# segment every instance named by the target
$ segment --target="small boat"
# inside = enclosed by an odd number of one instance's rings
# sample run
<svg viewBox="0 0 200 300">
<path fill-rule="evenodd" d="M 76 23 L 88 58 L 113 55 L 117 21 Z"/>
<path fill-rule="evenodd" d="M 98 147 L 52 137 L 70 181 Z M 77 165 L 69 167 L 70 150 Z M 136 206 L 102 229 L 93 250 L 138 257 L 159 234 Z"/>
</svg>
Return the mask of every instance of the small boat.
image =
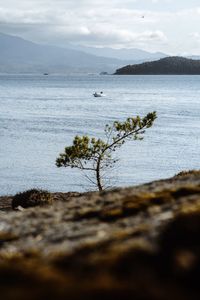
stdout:
<svg viewBox="0 0 200 300">
<path fill-rule="evenodd" d="M 96 92 L 92 94 L 94 95 L 92 96 L 97 97 L 101 97 L 105 96 L 103 93 L 103 92 L 98 93 Z"/>
</svg>

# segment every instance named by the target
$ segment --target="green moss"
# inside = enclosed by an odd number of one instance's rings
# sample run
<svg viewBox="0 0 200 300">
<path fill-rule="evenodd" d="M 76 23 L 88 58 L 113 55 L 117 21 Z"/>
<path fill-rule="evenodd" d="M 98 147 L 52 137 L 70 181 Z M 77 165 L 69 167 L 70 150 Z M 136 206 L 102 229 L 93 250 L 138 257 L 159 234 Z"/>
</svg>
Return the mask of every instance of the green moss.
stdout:
<svg viewBox="0 0 200 300">
<path fill-rule="evenodd" d="M 178 178 L 190 175 L 194 175 L 199 176 L 200 174 L 200 170 L 187 170 L 183 171 L 175 175 L 174 178 Z"/>
<path fill-rule="evenodd" d="M 21 193 L 16 194 L 13 198 L 12 203 L 12 208 L 14 209 L 20 206 L 24 208 L 39 206 L 49 205 L 52 204 L 53 197 L 52 196 L 48 191 L 40 190 L 36 189 L 32 189 Z"/>
</svg>

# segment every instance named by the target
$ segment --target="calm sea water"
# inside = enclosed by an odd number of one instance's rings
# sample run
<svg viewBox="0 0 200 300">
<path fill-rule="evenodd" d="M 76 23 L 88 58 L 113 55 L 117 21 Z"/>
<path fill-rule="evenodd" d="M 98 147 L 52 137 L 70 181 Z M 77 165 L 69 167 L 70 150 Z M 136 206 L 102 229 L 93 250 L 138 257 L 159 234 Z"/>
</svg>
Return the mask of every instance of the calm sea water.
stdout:
<svg viewBox="0 0 200 300">
<path fill-rule="evenodd" d="M 88 134 L 92 136 L 103 137 L 105 124 L 118 120 L 124 120 L 127 116 L 144 115 L 151 111 L 157 110 L 158 118 L 153 127 L 147 130 L 144 141 L 127 142 L 118 153 L 120 160 L 112 171 L 107 174 L 110 180 L 110 184 L 114 186 L 128 186 L 168 177 L 182 170 L 200 168 L 199 152 L 200 148 L 200 76 L 37 76 L 28 75 L 10 76 L 0 75 L 0 195 L 11 194 L 34 187 L 48 189 L 52 191 L 79 191 L 88 190 L 92 188 L 81 174 L 74 170 L 63 168 L 58 169 L 55 165 L 55 159 L 64 147 L 71 144 L 74 135 Z M 103 90 L 106 95 L 104 98 L 94 98 L 91 93 Z"/>
</svg>

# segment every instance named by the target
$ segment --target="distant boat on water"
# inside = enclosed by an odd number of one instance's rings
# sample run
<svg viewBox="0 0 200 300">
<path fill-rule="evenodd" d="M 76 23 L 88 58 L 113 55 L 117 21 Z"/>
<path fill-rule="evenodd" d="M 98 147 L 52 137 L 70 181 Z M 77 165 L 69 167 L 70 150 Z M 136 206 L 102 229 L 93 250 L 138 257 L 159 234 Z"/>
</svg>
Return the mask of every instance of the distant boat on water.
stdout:
<svg viewBox="0 0 200 300">
<path fill-rule="evenodd" d="M 96 92 L 92 94 L 94 95 L 92 96 L 97 97 L 101 97 L 105 96 L 102 91 L 99 93 Z"/>
<path fill-rule="evenodd" d="M 47 73 L 43 73 L 43 75 L 48 76 L 50 74 Z"/>
</svg>

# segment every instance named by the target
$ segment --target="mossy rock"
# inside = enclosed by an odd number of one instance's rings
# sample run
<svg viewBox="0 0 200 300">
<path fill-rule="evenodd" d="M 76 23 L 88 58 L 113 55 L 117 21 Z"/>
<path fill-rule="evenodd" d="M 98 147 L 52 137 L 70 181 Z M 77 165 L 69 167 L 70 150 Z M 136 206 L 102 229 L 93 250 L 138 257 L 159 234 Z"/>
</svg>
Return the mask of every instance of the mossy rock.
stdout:
<svg viewBox="0 0 200 300">
<path fill-rule="evenodd" d="M 200 170 L 186 170 L 184 171 L 183 171 L 175 175 L 174 178 L 179 178 L 191 175 L 198 176 L 200 175 Z"/>
<path fill-rule="evenodd" d="M 47 191 L 35 189 L 31 189 L 24 192 L 19 193 L 14 196 L 12 202 L 12 208 L 15 209 L 19 206 L 24 207 L 22 208 L 27 208 L 31 207 L 48 205 L 52 204 L 53 198 L 51 194 Z"/>
</svg>

